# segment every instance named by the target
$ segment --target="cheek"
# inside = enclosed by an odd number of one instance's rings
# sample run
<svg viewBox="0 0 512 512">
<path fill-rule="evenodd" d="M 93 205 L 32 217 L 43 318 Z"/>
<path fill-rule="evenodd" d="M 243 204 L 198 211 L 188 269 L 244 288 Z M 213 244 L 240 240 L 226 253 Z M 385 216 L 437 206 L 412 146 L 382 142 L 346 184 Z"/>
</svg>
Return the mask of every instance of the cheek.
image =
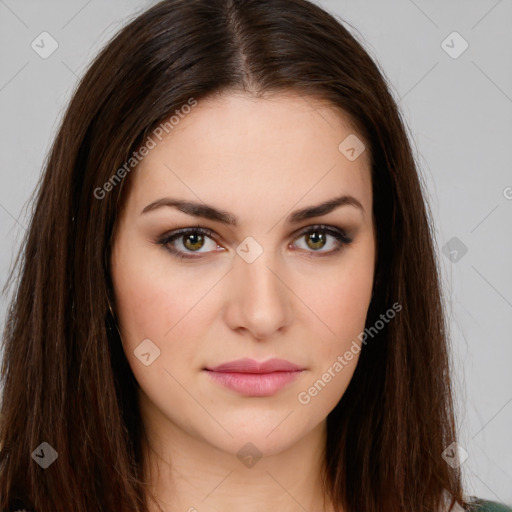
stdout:
<svg viewBox="0 0 512 512">
<path fill-rule="evenodd" d="M 181 307 L 176 290 L 170 288 L 171 279 L 165 280 L 158 270 L 146 263 L 140 263 L 134 254 L 129 258 L 124 258 L 119 262 L 119 266 L 113 271 L 113 280 L 116 297 L 117 311 L 123 332 L 130 338 L 159 337 L 165 333 L 172 325 L 173 318 L 167 318 L 166 311 L 176 311 Z"/>
<path fill-rule="evenodd" d="M 314 346 L 314 364 L 311 369 L 311 375 L 298 398 L 299 403 L 307 405 L 310 411 L 322 414 L 333 409 L 345 391 L 350 382 L 358 362 L 361 350 L 361 334 L 364 330 L 373 284 L 374 255 L 370 238 L 366 243 L 361 243 L 354 251 L 346 253 L 346 258 L 342 257 L 331 272 L 317 275 L 317 286 L 307 295 L 302 294 L 309 299 L 305 302 L 318 317 L 312 318 L 316 325 L 315 329 L 311 328 L 311 332 L 316 332 Z"/>
<path fill-rule="evenodd" d="M 311 296 L 308 304 L 314 312 L 318 311 L 320 319 L 314 319 L 318 325 L 312 332 L 320 333 L 314 336 L 314 349 L 310 376 L 298 393 L 297 400 L 310 416 L 310 421 L 328 414 L 336 406 L 348 387 L 358 362 L 361 350 L 361 342 L 358 337 L 363 332 L 373 284 L 371 266 L 369 272 L 360 268 L 360 272 L 343 270 L 338 272 L 335 278 L 326 283 L 324 288 Z"/>
<path fill-rule="evenodd" d="M 115 293 L 118 317 L 124 345 L 128 356 L 133 355 L 133 351 L 144 339 L 150 339 L 163 353 L 168 345 L 174 340 L 194 337 L 194 332 L 201 327 L 194 315 L 194 307 L 204 293 L 195 286 L 190 286 L 190 280 L 187 273 L 172 271 L 164 251 L 149 251 L 141 245 L 125 243 L 122 240 L 112 258 L 112 277 Z M 173 350 L 186 350 L 190 344 L 179 342 Z"/>
<path fill-rule="evenodd" d="M 339 349 L 348 344 L 363 331 L 370 302 L 373 283 L 373 261 L 371 257 L 358 258 L 355 252 L 353 257 L 341 262 L 337 269 L 325 274 L 317 280 L 314 289 L 309 288 L 309 292 L 303 291 L 302 296 L 307 297 L 306 303 L 317 316 L 318 332 L 322 332 L 323 345 L 329 353 L 334 349 Z"/>
<path fill-rule="evenodd" d="M 120 256 L 120 250 L 112 261 L 112 277 L 115 293 L 118 320 L 124 352 L 134 375 L 144 393 L 162 410 L 169 410 L 179 397 L 183 397 L 183 391 L 178 383 L 186 381 L 192 369 L 197 366 L 197 340 L 201 340 L 203 327 L 207 320 L 200 316 L 200 307 L 195 307 L 204 293 L 196 287 L 190 287 L 190 279 L 183 273 L 172 271 L 165 254 L 139 249 L 133 245 Z"/>
</svg>

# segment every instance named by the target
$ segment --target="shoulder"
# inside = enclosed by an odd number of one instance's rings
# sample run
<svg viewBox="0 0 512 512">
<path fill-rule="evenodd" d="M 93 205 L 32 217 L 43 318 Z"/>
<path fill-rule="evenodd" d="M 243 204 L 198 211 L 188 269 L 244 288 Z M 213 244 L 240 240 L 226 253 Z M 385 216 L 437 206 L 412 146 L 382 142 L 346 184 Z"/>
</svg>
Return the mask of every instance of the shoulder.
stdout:
<svg viewBox="0 0 512 512">
<path fill-rule="evenodd" d="M 470 505 L 467 509 L 468 512 L 512 512 L 512 508 L 504 504 L 498 502 L 473 498 L 475 500 L 470 502 Z"/>
</svg>

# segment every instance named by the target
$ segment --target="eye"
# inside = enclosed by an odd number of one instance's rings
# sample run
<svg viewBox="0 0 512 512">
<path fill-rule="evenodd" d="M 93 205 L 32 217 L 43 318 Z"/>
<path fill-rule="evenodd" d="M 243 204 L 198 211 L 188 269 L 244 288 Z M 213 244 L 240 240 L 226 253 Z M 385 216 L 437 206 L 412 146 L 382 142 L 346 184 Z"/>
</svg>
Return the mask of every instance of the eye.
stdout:
<svg viewBox="0 0 512 512">
<path fill-rule="evenodd" d="M 350 244 L 353 240 L 342 230 L 333 226 L 319 225 L 310 226 L 300 232 L 298 240 L 305 240 L 306 251 L 318 254 L 312 254 L 312 256 L 327 256 L 337 252 L 345 246 Z M 329 238 L 331 238 L 331 248 L 334 244 L 334 247 L 329 250 L 320 250 L 329 245 Z M 310 251 L 307 249 L 313 249 Z"/>
<path fill-rule="evenodd" d="M 190 253 L 204 253 L 210 252 L 209 250 L 203 251 L 198 251 L 206 246 L 207 247 L 206 241 L 208 238 L 212 242 L 210 245 L 210 250 L 217 248 L 218 245 L 212 238 L 214 234 L 210 229 L 199 227 L 191 228 L 184 228 L 166 235 L 156 242 L 164 247 L 179 259 L 188 259 L 199 258 L 202 256 L 191 256 Z M 179 241 L 177 249 L 175 241 Z M 184 250 L 179 247 L 180 245 L 186 250 Z M 188 250 L 190 254 L 186 254 Z"/>
<path fill-rule="evenodd" d="M 184 228 L 165 235 L 156 241 L 157 244 L 162 246 L 176 257 L 180 259 L 197 259 L 202 257 L 193 254 L 203 254 L 211 252 L 220 247 L 213 238 L 215 234 L 212 230 L 198 226 L 193 228 Z M 312 253 L 318 253 L 313 256 L 326 256 L 339 251 L 345 246 L 352 243 L 352 238 L 348 237 L 344 231 L 332 226 L 317 225 L 310 226 L 300 232 L 298 236 L 295 240 L 305 240 L 306 247 L 306 251 Z M 335 246 L 329 250 L 320 250 L 329 245 L 329 238 L 332 238 L 330 244 Z M 208 239 L 210 242 L 210 248 L 208 251 Z M 205 251 L 200 250 L 206 247 Z"/>
</svg>

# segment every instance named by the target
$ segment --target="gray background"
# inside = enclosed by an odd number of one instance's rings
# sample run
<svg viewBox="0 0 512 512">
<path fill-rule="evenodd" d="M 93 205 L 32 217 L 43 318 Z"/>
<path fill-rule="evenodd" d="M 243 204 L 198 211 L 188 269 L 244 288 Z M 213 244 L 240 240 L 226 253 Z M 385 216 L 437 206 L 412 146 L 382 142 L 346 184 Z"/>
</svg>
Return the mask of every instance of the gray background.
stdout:
<svg viewBox="0 0 512 512">
<path fill-rule="evenodd" d="M 316 2 L 349 23 L 347 27 L 372 55 L 388 78 L 409 129 L 435 221 L 436 243 L 442 268 L 451 333 L 460 443 L 469 455 L 462 465 L 468 493 L 512 504 L 512 342 L 512 273 L 509 265 L 512 260 L 512 173 L 510 159 L 512 130 L 512 0 L 451 1 L 401 0 L 385 1 L 325 0 Z M 102 45 L 130 19 L 155 2 L 136 0 L 60 0 L 0 0 L 0 236 L 3 242 L 0 254 L 0 282 L 4 284 L 15 250 L 28 223 L 26 207 L 63 112 L 79 77 Z M 59 45 L 54 54 L 43 60 L 30 45 L 44 31 L 49 32 Z M 468 49 L 454 59 L 444 49 L 457 53 L 463 48 L 461 39 L 445 38 L 455 30 L 469 43 Z M 4 325 L 7 300 L 3 297 L 0 304 L 0 325 Z"/>
</svg>

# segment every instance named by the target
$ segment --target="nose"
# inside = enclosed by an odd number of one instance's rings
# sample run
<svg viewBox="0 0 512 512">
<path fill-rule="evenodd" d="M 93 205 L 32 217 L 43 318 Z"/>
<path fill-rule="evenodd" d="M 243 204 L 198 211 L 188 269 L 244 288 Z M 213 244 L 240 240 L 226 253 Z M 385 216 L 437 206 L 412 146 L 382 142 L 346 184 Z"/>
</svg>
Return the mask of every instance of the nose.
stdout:
<svg viewBox="0 0 512 512">
<path fill-rule="evenodd" d="M 273 256 L 272 251 L 264 251 L 254 261 L 250 262 L 237 255 L 233 264 L 233 268 L 229 275 L 229 301 L 226 311 L 226 321 L 231 328 L 240 332 L 246 331 L 256 340 L 261 341 L 271 338 L 277 334 L 285 332 L 292 321 L 292 305 L 293 294 L 287 283 L 287 277 L 284 266 L 279 259 Z"/>
</svg>

